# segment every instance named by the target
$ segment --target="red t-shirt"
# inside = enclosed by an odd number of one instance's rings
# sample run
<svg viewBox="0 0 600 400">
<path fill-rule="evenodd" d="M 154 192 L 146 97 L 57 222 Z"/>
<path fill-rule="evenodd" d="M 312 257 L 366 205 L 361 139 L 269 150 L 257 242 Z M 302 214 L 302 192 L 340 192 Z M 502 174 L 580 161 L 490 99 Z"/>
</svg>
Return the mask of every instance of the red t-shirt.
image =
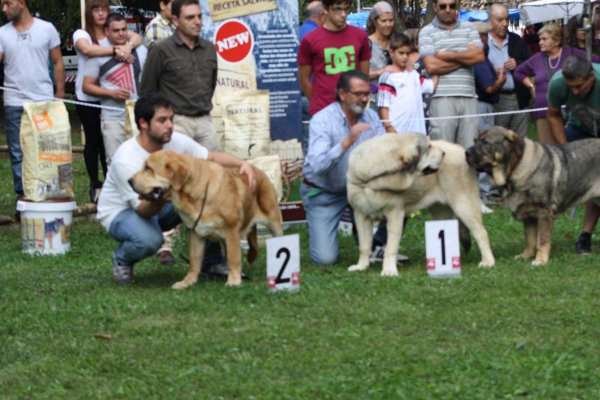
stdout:
<svg viewBox="0 0 600 400">
<path fill-rule="evenodd" d="M 322 26 L 305 35 L 300 44 L 298 54 L 298 65 L 311 65 L 313 74 L 312 95 L 309 112 L 313 115 L 335 101 L 335 90 L 339 77 L 342 73 L 350 70 L 359 69 L 360 62 L 370 60 L 371 56 L 371 50 L 366 32 L 359 28 L 348 25 L 340 31 L 329 31 Z"/>
</svg>

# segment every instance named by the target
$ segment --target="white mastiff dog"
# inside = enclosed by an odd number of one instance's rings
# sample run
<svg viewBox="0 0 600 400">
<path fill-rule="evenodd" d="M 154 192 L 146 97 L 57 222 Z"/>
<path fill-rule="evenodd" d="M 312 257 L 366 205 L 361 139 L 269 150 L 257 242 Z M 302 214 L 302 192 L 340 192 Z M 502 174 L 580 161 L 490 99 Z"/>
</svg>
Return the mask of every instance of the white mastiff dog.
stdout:
<svg viewBox="0 0 600 400">
<path fill-rule="evenodd" d="M 349 271 L 364 270 L 369 267 L 374 221 L 386 218 L 388 235 L 381 276 L 398 276 L 396 260 L 403 229 L 403 222 L 406 214 L 427 208 L 436 220 L 459 218 L 460 224 L 460 240 L 465 250 L 469 250 L 471 244 L 469 230 L 473 235 L 483 255 L 479 267 L 490 267 L 496 264 L 490 246 L 487 232 L 482 223 L 477 175 L 467 164 L 464 149 L 458 145 L 443 141 L 432 141 L 427 137 L 413 132 L 378 136 L 362 143 L 354 149 L 349 158 L 349 166 L 347 174 L 347 186 L 349 203 L 354 209 L 359 241 L 360 256 L 357 264 L 349 267 Z"/>
</svg>

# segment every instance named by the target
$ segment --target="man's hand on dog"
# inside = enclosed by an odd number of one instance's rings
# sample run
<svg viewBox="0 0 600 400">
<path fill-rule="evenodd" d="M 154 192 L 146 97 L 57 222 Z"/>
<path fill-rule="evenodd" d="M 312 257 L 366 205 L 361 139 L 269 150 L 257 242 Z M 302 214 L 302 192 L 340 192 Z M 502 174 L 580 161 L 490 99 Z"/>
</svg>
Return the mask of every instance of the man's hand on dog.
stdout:
<svg viewBox="0 0 600 400">
<path fill-rule="evenodd" d="M 256 179 L 254 175 L 254 171 L 251 164 L 245 161 L 244 161 L 241 166 L 239 170 L 239 174 L 241 175 L 245 175 L 247 178 L 249 183 L 249 187 L 252 192 L 256 191 L 255 190 L 256 183 Z"/>
<path fill-rule="evenodd" d="M 371 129 L 371 125 L 364 123 L 356 123 L 351 129 L 347 137 L 341 143 L 342 149 L 346 150 L 355 143 L 361 133 L 370 129 Z"/>
</svg>

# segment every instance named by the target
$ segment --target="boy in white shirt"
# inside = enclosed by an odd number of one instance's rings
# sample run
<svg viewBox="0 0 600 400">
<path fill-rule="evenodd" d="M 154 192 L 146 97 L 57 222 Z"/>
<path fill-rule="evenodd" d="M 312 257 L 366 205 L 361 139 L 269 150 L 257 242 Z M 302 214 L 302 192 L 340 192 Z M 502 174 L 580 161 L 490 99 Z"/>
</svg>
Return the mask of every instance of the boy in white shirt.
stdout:
<svg viewBox="0 0 600 400">
<path fill-rule="evenodd" d="M 383 125 L 388 133 L 414 132 L 427 135 L 424 117 L 422 94 L 434 93 L 439 77 L 433 76 L 429 79 L 422 78 L 415 70 L 407 71 L 409 55 L 411 51 L 410 39 L 405 34 L 397 34 L 390 37 L 390 54 L 394 64 L 400 71 L 393 73 L 387 72 L 381 75 L 379 82 L 378 104 Z"/>
</svg>

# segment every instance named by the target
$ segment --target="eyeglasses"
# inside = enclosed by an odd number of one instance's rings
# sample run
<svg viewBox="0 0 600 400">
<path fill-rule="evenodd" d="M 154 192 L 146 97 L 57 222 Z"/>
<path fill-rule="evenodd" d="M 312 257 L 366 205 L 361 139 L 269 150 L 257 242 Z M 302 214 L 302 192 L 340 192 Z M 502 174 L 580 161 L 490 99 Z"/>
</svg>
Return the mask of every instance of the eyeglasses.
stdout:
<svg viewBox="0 0 600 400">
<path fill-rule="evenodd" d="M 456 9 L 457 5 L 456 3 L 451 3 L 453 4 L 438 4 L 439 9 L 443 10 L 450 9 L 452 10 Z"/>
<path fill-rule="evenodd" d="M 109 12 L 109 8 L 105 7 L 100 7 L 92 9 L 92 13 L 97 14 L 103 13 L 107 13 Z"/>
<path fill-rule="evenodd" d="M 371 92 L 370 91 L 360 92 L 354 92 L 349 90 L 348 92 L 359 98 L 369 97 L 371 94 Z"/>
<path fill-rule="evenodd" d="M 329 10 L 337 14 L 342 14 L 340 13 L 349 14 L 351 10 L 351 8 L 350 7 L 333 7 L 329 8 Z"/>
</svg>

